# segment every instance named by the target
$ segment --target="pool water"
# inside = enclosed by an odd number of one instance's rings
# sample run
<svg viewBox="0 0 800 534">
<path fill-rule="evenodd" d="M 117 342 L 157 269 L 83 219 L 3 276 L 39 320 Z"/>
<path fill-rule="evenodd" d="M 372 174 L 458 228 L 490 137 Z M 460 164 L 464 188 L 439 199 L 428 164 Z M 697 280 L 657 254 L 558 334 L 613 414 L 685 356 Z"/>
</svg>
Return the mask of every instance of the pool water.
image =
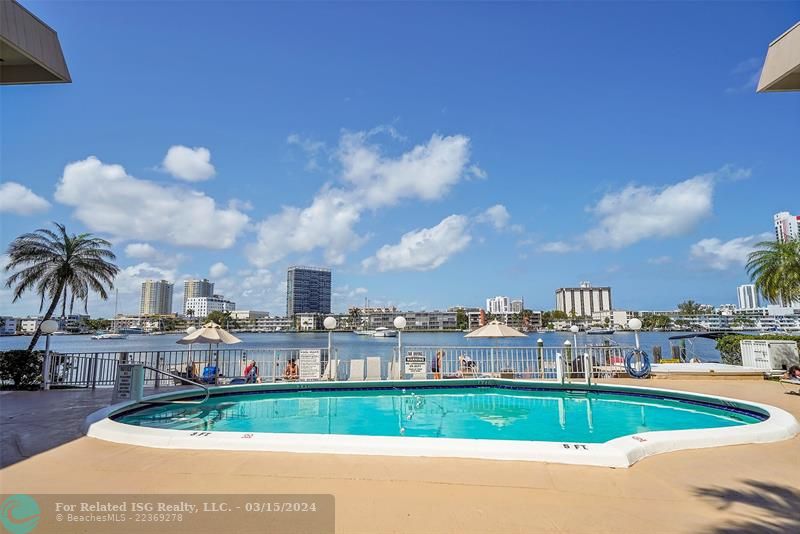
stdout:
<svg viewBox="0 0 800 534">
<path fill-rule="evenodd" d="M 622 436 L 651 431 L 728 427 L 760 422 L 759 415 L 676 400 L 601 392 L 518 390 L 483 387 L 450 389 L 330 391 L 253 394 L 237 394 L 214 397 L 199 405 L 164 405 L 152 406 L 115 417 L 118 422 L 133 425 L 184 430 L 423 437 L 600 443 Z"/>
</svg>

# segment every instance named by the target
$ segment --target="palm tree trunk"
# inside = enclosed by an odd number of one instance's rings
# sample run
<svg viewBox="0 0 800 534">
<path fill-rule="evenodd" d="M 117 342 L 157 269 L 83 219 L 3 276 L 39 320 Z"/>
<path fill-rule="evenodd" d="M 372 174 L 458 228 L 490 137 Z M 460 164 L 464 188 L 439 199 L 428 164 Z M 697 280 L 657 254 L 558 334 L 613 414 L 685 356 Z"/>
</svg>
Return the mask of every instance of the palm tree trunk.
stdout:
<svg viewBox="0 0 800 534">
<path fill-rule="evenodd" d="M 42 320 L 39 324 L 32 338 L 27 351 L 33 351 L 41 334 L 41 323 L 51 318 L 60 299 L 62 290 L 65 284 L 65 281 L 61 281 L 53 299 L 49 307 Z"/>
</svg>

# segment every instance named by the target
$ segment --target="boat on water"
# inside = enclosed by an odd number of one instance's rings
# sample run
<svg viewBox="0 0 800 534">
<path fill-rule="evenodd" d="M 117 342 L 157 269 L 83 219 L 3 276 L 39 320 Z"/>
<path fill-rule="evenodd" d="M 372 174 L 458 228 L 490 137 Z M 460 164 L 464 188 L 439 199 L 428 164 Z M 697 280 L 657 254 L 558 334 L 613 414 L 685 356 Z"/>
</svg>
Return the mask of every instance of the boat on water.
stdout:
<svg viewBox="0 0 800 534">
<path fill-rule="evenodd" d="M 361 330 L 354 330 L 353 333 L 357 335 L 368 336 L 373 336 L 375 332 L 374 330 L 367 329 L 363 329 Z"/>
<path fill-rule="evenodd" d="M 98 340 L 112 340 L 125 339 L 127 338 L 127 334 L 120 333 L 116 332 L 108 332 L 106 333 L 99 333 L 92 336 L 91 335 L 91 339 Z"/>
<path fill-rule="evenodd" d="M 375 337 L 397 337 L 398 333 L 397 330 L 393 330 L 385 327 L 376 328 L 372 335 Z"/>
<path fill-rule="evenodd" d="M 144 330 L 142 328 L 136 327 L 129 327 L 127 328 L 121 328 L 119 329 L 119 333 L 126 334 L 144 334 Z"/>
<path fill-rule="evenodd" d="M 596 335 L 611 335 L 615 333 L 615 330 L 612 328 L 591 328 L 585 332 L 587 333 L 585 334 Z"/>
<path fill-rule="evenodd" d="M 127 334 L 117 331 L 115 326 L 114 331 L 110 332 L 98 332 L 90 338 L 96 340 L 114 340 L 125 339 L 127 338 Z M 114 317 L 117 318 L 118 316 L 117 310 L 118 306 L 118 290 L 116 290 L 115 299 L 115 308 Z"/>
</svg>

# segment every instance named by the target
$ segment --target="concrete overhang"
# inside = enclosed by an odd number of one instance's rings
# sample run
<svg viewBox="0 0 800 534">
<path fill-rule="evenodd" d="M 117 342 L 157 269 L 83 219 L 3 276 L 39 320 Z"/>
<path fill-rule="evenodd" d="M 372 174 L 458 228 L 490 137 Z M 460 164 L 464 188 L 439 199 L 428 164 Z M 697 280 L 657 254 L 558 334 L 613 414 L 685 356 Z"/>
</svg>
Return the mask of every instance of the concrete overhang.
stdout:
<svg viewBox="0 0 800 534">
<path fill-rule="evenodd" d="M 72 82 L 56 32 L 14 0 L 0 0 L 0 84 L 59 83 Z"/>
<path fill-rule="evenodd" d="M 800 91 L 800 21 L 791 28 L 785 32 L 770 44 L 758 84 L 757 92 Z"/>
</svg>

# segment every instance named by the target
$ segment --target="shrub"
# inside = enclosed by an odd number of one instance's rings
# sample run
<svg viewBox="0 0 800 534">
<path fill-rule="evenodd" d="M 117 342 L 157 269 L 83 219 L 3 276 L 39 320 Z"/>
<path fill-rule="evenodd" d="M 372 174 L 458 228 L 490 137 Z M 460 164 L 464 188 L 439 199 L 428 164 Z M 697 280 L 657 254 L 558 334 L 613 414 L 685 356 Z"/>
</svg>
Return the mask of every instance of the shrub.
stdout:
<svg viewBox="0 0 800 534">
<path fill-rule="evenodd" d="M 721 359 L 722 363 L 734 365 L 742 365 L 742 359 L 740 341 L 746 339 L 769 340 L 790 340 L 800 343 L 800 336 L 776 335 L 737 335 L 727 335 L 717 339 L 716 346 L 721 355 Z"/>
<path fill-rule="evenodd" d="M 42 382 L 42 374 L 43 352 L 39 351 L 17 350 L 11 350 L 0 353 L 0 378 L 4 381 L 12 381 L 15 389 L 27 388 Z"/>
</svg>

